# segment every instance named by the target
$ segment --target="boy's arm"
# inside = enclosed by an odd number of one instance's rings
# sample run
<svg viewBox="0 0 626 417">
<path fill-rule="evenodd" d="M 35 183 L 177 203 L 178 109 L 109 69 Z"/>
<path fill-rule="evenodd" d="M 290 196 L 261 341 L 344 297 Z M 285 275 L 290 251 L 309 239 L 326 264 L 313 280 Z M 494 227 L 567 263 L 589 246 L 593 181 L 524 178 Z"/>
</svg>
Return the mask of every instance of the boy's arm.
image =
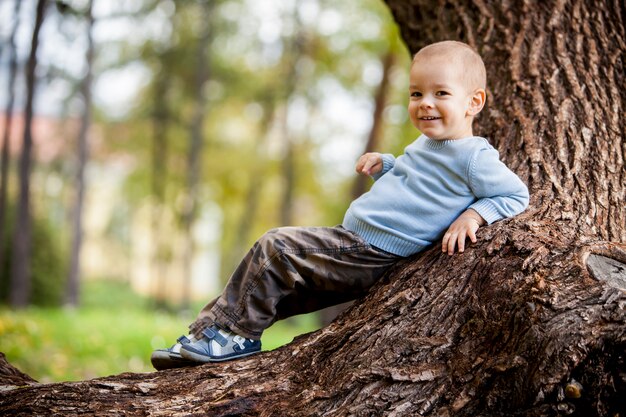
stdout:
<svg viewBox="0 0 626 417">
<path fill-rule="evenodd" d="M 356 167 L 356 172 L 360 174 L 371 176 L 376 180 L 378 179 L 393 167 L 395 163 L 395 157 L 391 154 L 382 154 L 374 152 L 372 153 L 367 153 L 361 156 L 357 162 Z"/>
<path fill-rule="evenodd" d="M 485 224 L 490 224 L 501 219 L 514 216 L 524 211 L 528 205 L 529 195 L 526 185 L 505 164 L 500 161 L 498 152 L 494 149 L 482 149 L 472 161 L 469 173 L 470 187 L 478 200 L 474 203 L 453 222 L 445 233 L 442 243 L 442 251 L 452 255 L 457 245 L 460 253 L 464 252 L 466 239 L 468 236 L 473 244 L 477 241 L 475 234 L 479 227 Z"/>
<path fill-rule="evenodd" d="M 500 161 L 498 152 L 494 149 L 484 149 L 479 151 L 470 168 L 469 176 L 470 186 L 478 200 L 468 207 L 474 210 L 489 224 L 502 219 L 518 215 L 528 207 L 529 199 L 528 189 L 518 176 L 509 169 L 504 163 Z"/>
</svg>

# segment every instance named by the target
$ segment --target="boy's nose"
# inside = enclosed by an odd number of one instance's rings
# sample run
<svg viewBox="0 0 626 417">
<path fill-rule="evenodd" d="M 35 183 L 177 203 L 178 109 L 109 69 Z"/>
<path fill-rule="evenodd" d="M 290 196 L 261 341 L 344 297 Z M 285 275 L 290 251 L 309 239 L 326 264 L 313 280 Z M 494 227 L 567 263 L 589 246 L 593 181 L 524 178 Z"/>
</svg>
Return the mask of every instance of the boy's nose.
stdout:
<svg viewBox="0 0 626 417">
<path fill-rule="evenodd" d="M 421 100 L 420 105 L 420 107 L 425 108 L 431 108 L 433 107 L 433 103 L 431 99 L 427 97 L 425 97 Z"/>
</svg>

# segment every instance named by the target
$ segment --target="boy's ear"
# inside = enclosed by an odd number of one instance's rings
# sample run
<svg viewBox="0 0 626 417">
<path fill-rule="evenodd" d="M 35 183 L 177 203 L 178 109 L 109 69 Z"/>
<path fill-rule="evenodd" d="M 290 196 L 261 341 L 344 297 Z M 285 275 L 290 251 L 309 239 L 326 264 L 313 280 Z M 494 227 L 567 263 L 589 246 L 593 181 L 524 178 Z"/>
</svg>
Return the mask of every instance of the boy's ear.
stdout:
<svg viewBox="0 0 626 417">
<path fill-rule="evenodd" d="M 466 114 L 469 116 L 476 116 L 483 108 L 485 104 L 486 100 L 486 93 L 484 89 L 480 88 L 475 90 L 472 94 L 470 98 L 470 104 Z"/>
</svg>

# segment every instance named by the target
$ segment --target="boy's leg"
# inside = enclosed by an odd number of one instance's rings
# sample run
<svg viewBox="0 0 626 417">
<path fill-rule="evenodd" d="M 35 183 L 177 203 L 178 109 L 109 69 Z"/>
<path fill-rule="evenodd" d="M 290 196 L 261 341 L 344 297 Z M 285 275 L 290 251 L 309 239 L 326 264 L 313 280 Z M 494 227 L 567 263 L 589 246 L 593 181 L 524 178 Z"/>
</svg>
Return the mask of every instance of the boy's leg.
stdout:
<svg viewBox="0 0 626 417">
<path fill-rule="evenodd" d="M 203 308 L 197 319 L 190 327 L 191 332 L 199 336 L 206 327 L 213 322 L 248 339 L 258 340 L 265 329 L 278 319 L 318 310 L 325 307 L 354 299 L 364 294 L 388 268 L 401 258 L 373 247 L 356 234 L 339 226 L 331 228 L 298 228 L 290 227 L 271 230 L 255 243 L 232 276 L 221 295 Z"/>
</svg>

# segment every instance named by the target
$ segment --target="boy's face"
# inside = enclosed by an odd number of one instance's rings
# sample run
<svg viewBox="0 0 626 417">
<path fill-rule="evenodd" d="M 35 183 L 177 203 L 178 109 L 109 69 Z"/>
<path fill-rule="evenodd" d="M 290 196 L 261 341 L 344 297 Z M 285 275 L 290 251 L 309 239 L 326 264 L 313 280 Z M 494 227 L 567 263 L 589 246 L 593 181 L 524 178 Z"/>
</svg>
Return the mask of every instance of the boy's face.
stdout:
<svg viewBox="0 0 626 417">
<path fill-rule="evenodd" d="M 482 108 L 484 101 L 484 90 L 479 89 L 480 97 L 476 98 L 476 90 L 472 91 L 462 74 L 460 67 L 442 58 L 434 57 L 429 59 L 418 58 L 413 62 L 410 72 L 410 97 L 408 107 L 410 119 L 414 126 L 429 138 L 437 140 L 456 139 L 472 136 L 472 119 Z M 482 100 L 479 104 L 476 100 Z"/>
</svg>

